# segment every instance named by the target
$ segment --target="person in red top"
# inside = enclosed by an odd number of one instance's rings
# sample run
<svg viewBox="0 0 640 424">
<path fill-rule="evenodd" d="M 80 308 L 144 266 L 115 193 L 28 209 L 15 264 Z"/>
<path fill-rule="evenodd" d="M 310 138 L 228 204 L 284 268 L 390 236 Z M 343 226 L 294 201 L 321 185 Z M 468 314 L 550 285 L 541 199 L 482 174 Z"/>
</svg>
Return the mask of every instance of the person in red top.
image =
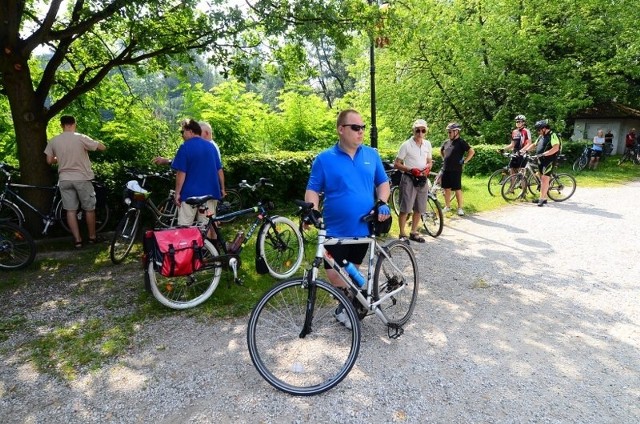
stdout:
<svg viewBox="0 0 640 424">
<path fill-rule="evenodd" d="M 511 143 L 507 146 L 505 146 L 503 150 L 512 150 L 513 153 L 519 155 L 516 157 L 512 157 L 509 166 L 510 170 L 510 174 L 514 174 L 518 172 L 521 167 L 524 166 L 524 157 L 520 155 L 520 151 L 527 148 L 531 142 L 531 133 L 526 127 L 526 117 L 521 114 L 515 117 L 515 123 L 516 127 L 511 134 Z"/>
<path fill-rule="evenodd" d="M 635 143 L 636 135 L 635 128 L 632 128 L 628 134 L 626 135 L 625 142 L 625 147 L 628 149 L 633 149 Z"/>
</svg>

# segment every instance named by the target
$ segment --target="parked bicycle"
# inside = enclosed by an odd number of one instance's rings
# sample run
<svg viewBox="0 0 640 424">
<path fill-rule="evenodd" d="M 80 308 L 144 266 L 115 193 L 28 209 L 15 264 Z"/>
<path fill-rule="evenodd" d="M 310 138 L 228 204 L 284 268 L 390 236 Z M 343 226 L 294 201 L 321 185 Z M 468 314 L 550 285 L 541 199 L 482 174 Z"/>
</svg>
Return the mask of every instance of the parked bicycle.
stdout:
<svg viewBox="0 0 640 424">
<path fill-rule="evenodd" d="M 503 184 L 511 175 L 509 163 L 506 164 L 506 165 L 495 171 L 491 174 L 488 180 L 487 187 L 489 194 L 494 197 L 498 195 Z M 511 154 L 507 152 L 502 152 L 503 157 L 511 158 Z"/>
<path fill-rule="evenodd" d="M 637 165 L 640 164 L 640 143 L 635 143 L 634 147 L 630 148 L 625 146 L 625 151 L 621 157 L 618 161 L 618 165 L 628 161 L 632 162 Z"/>
<path fill-rule="evenodd" d="M 151 193 L 146 190 L 148 180 L 153 178 L 168 180 L 172 177 L 172 172 L 145 172 L 131 168 L 127 168 L 125 173 L 136 180 L 129 181 L 124 190 L 124 203 L 129 207 L 116 227 L 110 244 L 110 260 L 115 264 L 121 263 L 130 252 L 137 237 L 136 236 L 141 225 L 141 214 L 144 209 L 148 210 L 153 218 L 156 226 L 165 227 L 173 227 L 177 221 L 177 207 L 174 201 L 174 190 L 170 189 L 167 197 L 156 205 L 150 197 Z M 135 186 L 140 187 L 137 192 Z"/>
<path fill-rule="evenodd" d="M 593 150 L 591 146 L 587 145 L 584 149 L 580 156 L 574 161 L 572 168 L 575 172 L 579 172 L 583 170 L 588 164 L 591 158 Z"/>
<path fill-rule="evenodd" d="M 202 259 L 205 265 L 188 276 L 166 277 L 160 271 L 156 259 L 149 256 L 145 257 L 146 270 L 151 291 L 156 299 L 165 306 L 175 309 L 184 309 L 194 307 L 205 301 L 212 295 L 219 283 L 222 269 L 231 269 L 235 283 L 242 284 L 242 280 L 237 276 L 241 265 L 240 253 L 257 230 L 256 255 L 256 270 L 260 273 L 267 273 L 275 278 L 282 279 L 290 277 L 298 270 L 303 259 L 303 241 L 296 225 L 288 218 L 276 215 L 269 215 L 274 206 L 271 202 L 258 202 L 255 206 L 218 217 L 210 216 L 206 225 L 199 228 L 205 238 Z M 240 230 L 232 241 L 228 242 L 218 224 L 227 220 L 246 215 L 255 215 L 255 219 L 246 232 Z M 188 204 L 206 210 L 206 203 L 213 196 L 199 196 L 183 200 Z M 266 178 L 261 178 L 255 185 L 261 186 L 270 184 Z M 206 238 L 210 230 L 215 231 L 215 240 Z"/>
<path fill-rule="evenodd" d="M 361 331 L 360 320 L 371 314 L 376 315 L 388 329 L 388 337 L 396 339 L 403 334 L 403 327 L 411 317 L 416 303 L 419 284 L 419 275 L 414 253 L 407 241 L 393 240 L 382 246 L 374 236 L 359 238 L 328 238 L 323 222 L 313 212 L 311 203 L 296 201 L 311 224 L 318 228 L 319 234 L 316 255 L 312 267 L 302 276 L 282 282 L 271 289 L 260 299 L 250 316 L 247 331 L 247 340 L 250 357 L 259 374 L 276 389 L 295 395 L 315 395 L 331 389 L 345 378 L 355 363 L 360 349 Z M 369 243 L 369 258 L 365 285 L 361 287 L 348 276 L 347 271 L 326 252 L 325 246 L 358 244 Z M 341 290 L 317 277 L 325 260 L 339 275 L 354 296 L 354 300 L 350 301 Z M 344 325 L 337 322 L 334 314 L 339 310 L 346 311 L 347 319 Z M 368 215 L 367 220 L 376 219 L 375 215 Z"/>
<path fill-rule="evenodd" d="M 255 185 L 248 184 L 246 180 L 243 180 L 232 188 L 226 190 L 226 194 L 223 200 L 218 202 L 216 210 L 216 215 L 220 216 L 225 215 L 231 216 L 225 220 L 220 222 L 229 222 L 234 220 L 236 217 L 229 214 L 241 210 L 243 207 L 242 192 L 246 190 L 253 194 L 262 186 L 258 184 L 253 184 Z"/>
<path fill-rule="evenodd" d="M 4 174 L 6 178 L 4 186 L 0 195 L 0 219 L 8 220 L 19 226 L 23 225 L 25 221 L 25 215 L 19 205 L 23 205 L 38 215 L 44 226 L 41 234 L 46 235 L 52 225 L 59 223 L 67 232 L 71 232 L 66 220 L 66 211 L 63 206 L 59 188 L 57 183 L 53 186 L 40 186 L 25 184 L 14 183 L 12 173 L 18 170 L 5 163 L 0 163 L 0 171 Z M 96 207 L 96 231 L 99 232 L 106 227 L 109 217 L 109 209 L 106 203 L 106 192 L 103 186 L 99 183 L 94 181 L 94 185 L 98 201 Z M 52 195 L 52 199 L 50 207 L 48 211 L 44 212 L 19 195 L 18 189 L 34 189 L 48 192 Z M 80 223 L 84 221 L 85 217 L 85 210 L 79 209 L 77 216 Z"/>
<path fill-rule="evenodd" d="M 421 215 L 421 221 L 426 232 L 433 237 L 437 237 L 442 233 L 443 227 L 443 213 L 441 204 L 438 200 L 435 192 L 430 190 L 428 194 L 427 201 L 426 212 Z M 386 171 L 390 179 L 391 192 L 390 194 L 391 204 L 396 215 L 399 215 L 400 211 L 401 195 L 400 180 L 402 176 L 402 172 L 396 169 L 392 169 Z M 411 214 L 408 214 L 407 220 L 407 224 L 411 224 Z M 429 179 L 426 183 L 429 184 Z"/>
<path fill-rule="evenodd" d="M 534 197 L 539 197 L 540 193 L 541 181 L 538 175 L 538 156 L 533 155 L 525 155 L 526 164 L 519 172 L 508 178 L 501 188 L 502 197 L 507 201 L 523 200 L 526 199 L 527 193 L 531 193 Z M 576 180 L 572 175 L 565 173 L 556 173 L 554 164 L 554 169 L 551 174 L 550 182 L 548 192 L 548 196 L 552 201 L 560 202 L 568 199 L 574 194 L 576 187 Z M 561 154 L 557 160 L 564 158 Z"/>
<path fill-rule="evenodd" d="M 0 269 L 9 270 L 15 270 L 22 269 L 29 266 L 35 258 L 36 252 L 36 245 L 30 234 L 25 229 L 14 224 L 6 220 L 0 220 Z"/>
</svg>

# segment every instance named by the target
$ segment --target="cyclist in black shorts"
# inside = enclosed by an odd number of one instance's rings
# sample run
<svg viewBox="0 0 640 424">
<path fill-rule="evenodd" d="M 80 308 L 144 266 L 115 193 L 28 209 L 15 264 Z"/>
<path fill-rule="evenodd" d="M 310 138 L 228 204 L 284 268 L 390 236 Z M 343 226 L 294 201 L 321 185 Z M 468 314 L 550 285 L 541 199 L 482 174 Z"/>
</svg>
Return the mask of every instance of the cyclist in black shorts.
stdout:
<svg viewBox="0 0 640 424">
<path fill-rule="evenodd" d="M 536 143 L 531 145 L 522 151 L 524 152 L 536 147 L 536 153 L 539 157 L 539 170 L 541 178 L 541 183 L 540 198 L 533 201 L 540 207 L 544 206 L 547 202 L 547 196 L 550 180 L 550 176 L 556 159 L 560 149 L 560 141 L 557 135 L 551 130 L 547 120 L 540 120 L 535 123 L 535 128 L 539 136 Z"/>
<path fill-rule="evenodd" d="M 520 151 L 528 147 L 531 142 L 531 134 L 528 128 L 526 128 L 526 116 L 520 114 L 515 117 L 515 123 L 516 127 L 511 134 L 511 142 L 508 146 L 504 147 L 504 150 L 511 150 L 513 154 L 518 154 L 519 156 L 511 158 L 509 166 L 511 175 L 517 173 L 521 167 L 525 165 L 523 156 L 519 155 Z"/>
</svg>

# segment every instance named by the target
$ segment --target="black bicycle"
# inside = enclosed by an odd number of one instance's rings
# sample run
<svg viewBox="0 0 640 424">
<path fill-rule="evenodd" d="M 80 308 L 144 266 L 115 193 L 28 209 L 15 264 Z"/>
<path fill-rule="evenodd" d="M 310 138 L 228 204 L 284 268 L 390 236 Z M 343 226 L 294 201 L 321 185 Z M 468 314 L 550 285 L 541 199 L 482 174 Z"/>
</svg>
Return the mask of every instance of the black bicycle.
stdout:
<svg viewBox="0 0 640 424">
<path fill-rule="evenodd" d="M 628 161 L 632 162 L 637 165 L 640 164 L 640 143 L 636 143 L 632 148 L 626 147 L 624 153 L 618 161 L 618 165 Z"/>
<path fill-rule="evenodd" d="M 14 183 L 12 180 L 12 175 L 17 169 L 5 163 L 0 163 L 0 170 L 6 177 L 5 185 L 0 193 L 0 219 L 7 220 L 19 226 L 23 225 L 25 221 L 25 215 L 19 205 L 23 205 L 39 216 L 44 225 L 42 234 L 46 235 L 50 227 L 56 223 L 60 223 L 67 232 L 71 232 L 66 220 L 66 211 L 63 206 L 59 188 L 57 183 L 53 186 L 42 186 Z M 95 211 L 96 215 L 96 231 L 99 232 L 104 229 L 107 224 L 109 217 L 109 209 L 106 203 L 106 190 L 102 184 L 93 181 L 97 202 Z M 33 189 L 50 192 L 52 195 L 52 201 L 48 212 L 43 212 L 19 195 L 17 189 Z M 85 221 L 85 211 L 81 209 L 77 213 L 78 222 Z"/>
<path fill-rule="evenodd" d="M 165 306 L 175 309 L 184 309 L 194 307 L 207 300 L 218 286 L 222 269 L 232 269 L 235 283 L 242 284 L 242 280 L 238 276 L 241 260 L 240 254 L 253 234 L 257 232 L 256 255 L 256 270 L 262 274 L 268 274 L 275 278 L 282 279 L 290 277 L 297 271 L 302 262 L 304 254 L 304 244 L 296 224 L 286 217 L 269 214 L 274 207 L 270 201 L 259 202 L 253 207 L 219 216 L 210 216 L 207 224 L 199 228 L 205 237 L 202 259 L 205 265 L 187 276 L 168 277 L 163 275 L 152 257 L 145 256 L 146 275 L 145 279 L 156 299 Z M 246 232 L 240 230 L 232 241 L 226 239 L 218 223 L 246 215 L 254 215 L 255 219 Z M 206 213 L 206 203 L 213 196 L 201 196 L 184 199 L 184 202 L 200 209 Z M 261 178 L 255 185 L 262 186 L 270 184 L 267 178 Z M 215 239 L 209 238 L 211 231 L 215 232 Z"/>
<path fill-rule="evenodd" d="M 506 165 L 498 169 L 491 174 L 488 180 L 487 187 L 489 194 L 494 197 L 500 194 L 501 187 L 504 183 L 511 175 L 509 163 L 506 164 Z M 511 153 L 506 152 L 502 152 L 502 156 L 509 158 Z"/>
<path fill-rule="evenodd" d="M 583 170 L 588 164 L 592 155 L 593 150 L 591 146 L 587 145 L 584 149 L 580 156 L 575 160 L 572 167 L 575 172 L 579 172 Z"/>
</svg>

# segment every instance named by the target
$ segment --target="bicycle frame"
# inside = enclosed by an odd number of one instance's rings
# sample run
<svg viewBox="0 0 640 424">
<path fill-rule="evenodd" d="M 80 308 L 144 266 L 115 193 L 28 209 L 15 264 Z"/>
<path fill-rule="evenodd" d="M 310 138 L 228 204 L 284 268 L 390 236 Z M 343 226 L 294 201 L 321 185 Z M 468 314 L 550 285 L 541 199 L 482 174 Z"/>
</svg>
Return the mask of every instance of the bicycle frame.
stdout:
<svg viewBox="0 0 640 424">
<path fill-rule="evenodd" d="M 315 257 L 311 269 L 305 271 L 303 279 L 308 285 L 312 286 L 317 279 L 319 274 L 319 269 L 325 259 L 330 267 L 337 272 L 343 282 L 351 289 L 359 303 L 368 311 L 372 312 L 387 326 L 391 328 L 392 326 L 381 311 L 379 306 L 390 297 L 394 296 L 404 290 L 406 285 L 402 285 L 398 288 L 388 293 L 383 297 L 379 299 L 373 299 L 372 291 L 373 289 L 373 271 L 376 254 L 385 256 L 397 272 L 401 272 L 385 251 L 377 242 L 374 236 L 359 238 L 331 238 L 326 236 L 326 230 L 321 223 L 318 233 L 318 243 Z M 366 290 L 362 289 L 353 282 L 342 266 L 340 266 L 326 250 L 324 246 L 339 245 L 354 245 L 357 244 L 369 244 L 369 254 L 367 271 Z M 310 316 L 308 316 L 302 332 L 301 337 L 310 331 Z M 402 334 L 402 329 L 399 327 L 395 327 L 397 337 Z M 314 305 L 308 305 L 308 313 L 312 312 Z"/>
</svg>

